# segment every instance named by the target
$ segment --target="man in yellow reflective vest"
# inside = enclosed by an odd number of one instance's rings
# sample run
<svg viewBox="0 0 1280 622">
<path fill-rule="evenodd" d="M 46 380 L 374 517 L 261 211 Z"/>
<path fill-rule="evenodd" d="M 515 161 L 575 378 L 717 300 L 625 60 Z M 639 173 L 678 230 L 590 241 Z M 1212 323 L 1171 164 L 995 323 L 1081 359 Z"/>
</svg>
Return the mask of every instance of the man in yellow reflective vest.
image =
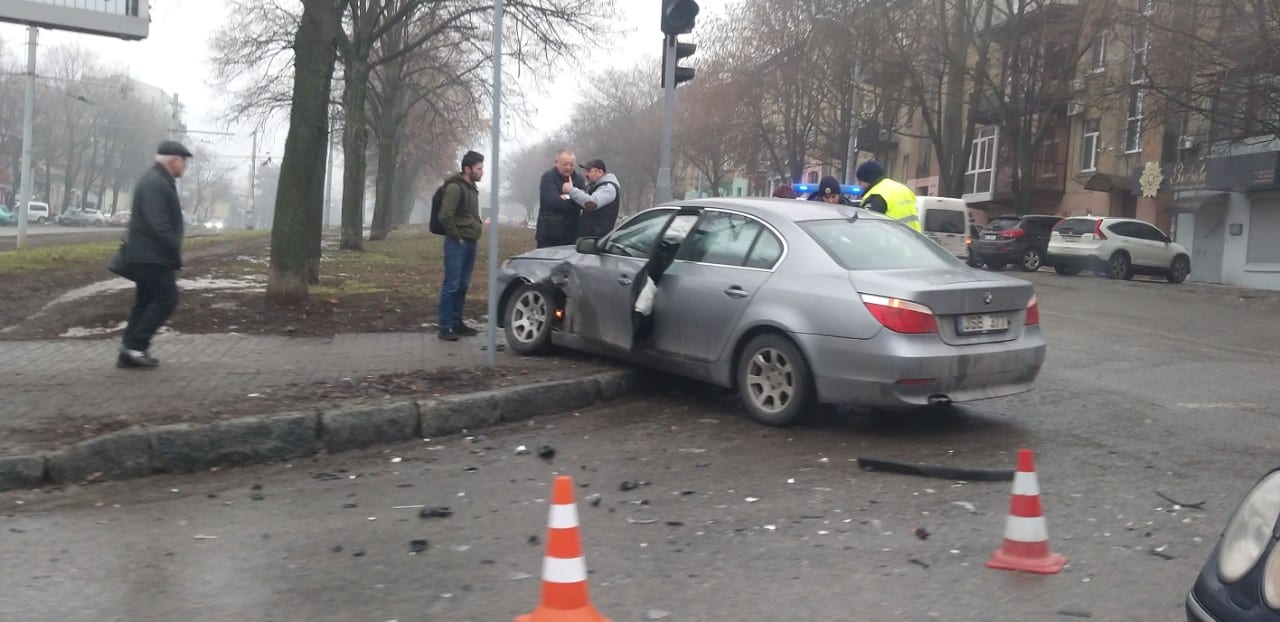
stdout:
<svg viewBox="0 0 1280 622">
<path fill-rule="evenodd" d="M 863 190 L 862 207 L 880 213 L 897 220 L 917 231 L 921 231 L 921 226 L 918 219 L 916 195 L 905 185 L 888 178 L 882 165 L 873 160 L 869 160 L 858 167 L 854 175 Z"/>
</svg>

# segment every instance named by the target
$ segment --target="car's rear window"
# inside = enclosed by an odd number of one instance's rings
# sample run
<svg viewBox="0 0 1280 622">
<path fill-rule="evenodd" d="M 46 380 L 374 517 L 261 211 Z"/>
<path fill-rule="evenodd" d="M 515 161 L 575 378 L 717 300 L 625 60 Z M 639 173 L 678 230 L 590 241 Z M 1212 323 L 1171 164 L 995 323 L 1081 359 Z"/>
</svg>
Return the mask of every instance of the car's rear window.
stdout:
<svg viewBox="0 0 1280 622">
<path fill-rule="evenodd" d="M 986 228 L 991 231 L 1000 231 L 1008 229 L 1013 229 L 1018 227 L 1020 223 L 1020 219 L 1015 217 L 1001 217 L 990 220 Z"/>
<path fill-rule="evenodd" d="M 923 224 L 923 229 L 929 232 L 959 234 L 964 234 L 966 225 L 966 213 L 957 210 L 937 209 L 926 209 Z"/>
<path fill-rule="evenodd" d="M 1097 221 L 1093 219 L 1081 218 L 1068 218 L 1059 223 L 1053 230 L 1063 235 L 1081 235 L 1093 232 Z"/>
<path fill-rule="evenodd" d="M 961 264 L 954 256 L 936 243 L 895 222 L 868 219 L 804 221 L 799 224 L 831 257 L 836 263 L 848 270 L 875 270 L 952 268 Z"/>
</svg>

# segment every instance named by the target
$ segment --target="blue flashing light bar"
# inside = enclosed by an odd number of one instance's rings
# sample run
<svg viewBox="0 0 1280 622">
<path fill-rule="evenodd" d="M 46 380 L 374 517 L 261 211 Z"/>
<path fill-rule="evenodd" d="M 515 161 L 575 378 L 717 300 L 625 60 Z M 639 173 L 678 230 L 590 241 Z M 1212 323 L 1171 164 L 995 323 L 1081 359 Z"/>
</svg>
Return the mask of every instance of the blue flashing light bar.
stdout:
<svg viewBox="0 0 1280 622">
<path fill-rule="evenodd" d="M 792 187 L 793 191 L 799 195 L 807 195 L 818 191 L 821 184 L 813 183 L 794 183 Z M 858 197 L 864 192 L 860 186 L 846 184 L 841 186 L 842 194 Z"/>
</svg>

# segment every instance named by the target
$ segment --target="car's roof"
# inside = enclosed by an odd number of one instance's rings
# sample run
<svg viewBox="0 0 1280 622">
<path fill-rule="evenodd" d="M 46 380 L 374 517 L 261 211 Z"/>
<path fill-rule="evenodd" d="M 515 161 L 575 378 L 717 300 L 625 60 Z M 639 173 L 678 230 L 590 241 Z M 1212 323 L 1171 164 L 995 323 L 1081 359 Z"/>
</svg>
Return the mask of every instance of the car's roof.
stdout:
<svg viewBox="0 0 1280 622">
<path fill-rule="evenodd" d="M 838 211 L 836 205 L 824 202 L 792 199 L 744 197 L 710 198 L 686 200 L 668 204 L 680 207 L 698 207 L 731 209 L 757 216 L 798 222 L 816 220 L 828 220 L 848 217 Z M 858 209 L 859 218 L 869 218 L 883 220 L 890 220 L 884 215 L 864 209 Z"/>
</svg>

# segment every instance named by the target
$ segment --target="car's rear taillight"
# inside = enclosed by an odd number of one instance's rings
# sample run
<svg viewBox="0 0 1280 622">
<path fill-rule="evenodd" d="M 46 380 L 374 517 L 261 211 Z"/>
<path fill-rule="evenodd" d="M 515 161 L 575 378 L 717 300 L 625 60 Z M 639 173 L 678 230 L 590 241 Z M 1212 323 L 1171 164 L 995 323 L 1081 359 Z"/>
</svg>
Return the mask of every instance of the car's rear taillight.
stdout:
<svg viewBox="0 0 1280 622">
<path fill-rule="evenodd" d="M 1033 295 L 1028 304 L 1026 309 L 1025 320 L 1024 324 L 1027 326 L 1038 325 L 1039 321 L 1039 311 L 1038 296 Z"/>
<path fill-rule="evenodd" d="M 1025 235 L 1025 229 L 1017 228 L 1005 230 L 1000 232 L 1000 237 L 1005 238 L 1016 238 Z"/>
<path fill-rule="evenodd" d="M 905 334 L 925 334 L 937 332 L 937 323 L 933 313 L 927 306 L 904 300 L 863 294 L 861 298 L 868 310 L 882 326 L 894 332 Z"/>
<path fill-rule="evenodd" d="M 1100 219 L 1095 223 L 1095 227 L 1093 231 L 1093 235 L 1095 240 L 1106 240 L 1107 238 L 1102 228 L 1103 220 Z"/>
</svg>

